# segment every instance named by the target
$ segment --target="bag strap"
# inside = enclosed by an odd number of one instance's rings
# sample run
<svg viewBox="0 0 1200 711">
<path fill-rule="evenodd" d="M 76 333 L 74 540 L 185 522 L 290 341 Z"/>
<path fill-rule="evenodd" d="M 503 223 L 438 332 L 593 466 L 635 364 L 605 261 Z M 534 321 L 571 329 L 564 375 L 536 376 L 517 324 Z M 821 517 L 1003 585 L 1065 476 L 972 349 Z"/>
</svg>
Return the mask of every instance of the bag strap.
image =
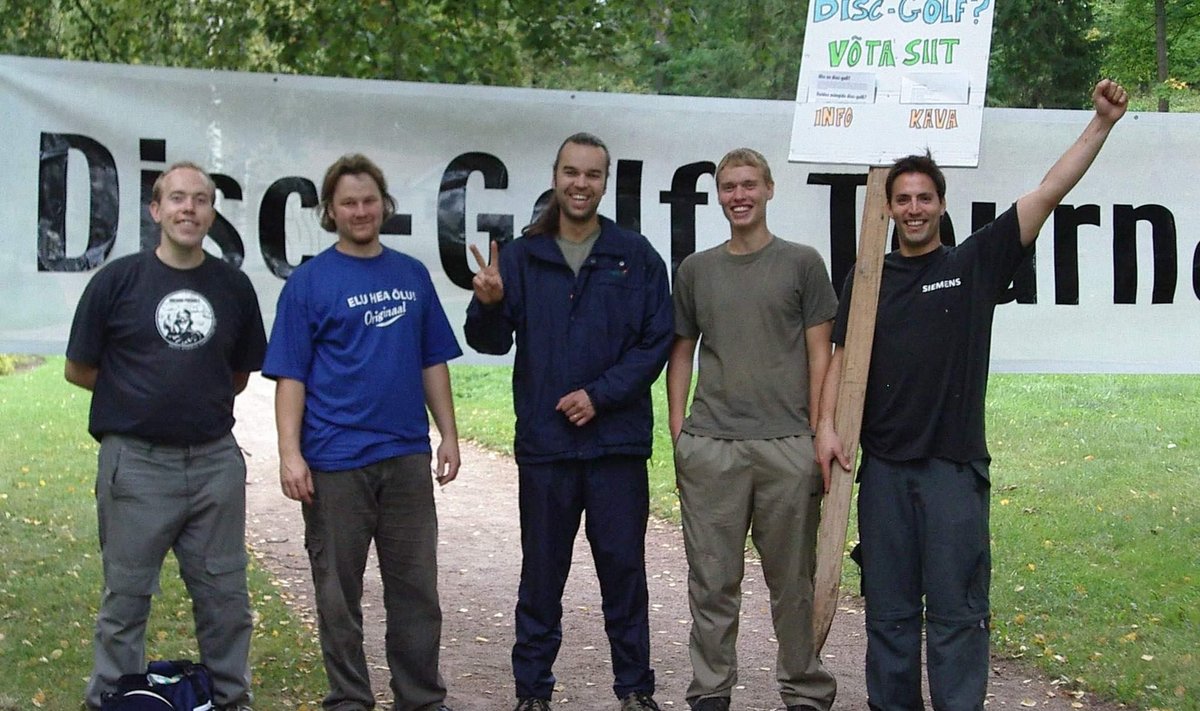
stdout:
<svg viewBox="0 0 1200 711">
<path fill-rule="evenodd" d="M 173 660 L 172 663 L 178 666 L 183 676 L 190 682 L 198 700 L 202 702 L 212 702 L 211 676 L 207 667 L 202 664 L 194 663 L 189 660 Z"/>
</svg>

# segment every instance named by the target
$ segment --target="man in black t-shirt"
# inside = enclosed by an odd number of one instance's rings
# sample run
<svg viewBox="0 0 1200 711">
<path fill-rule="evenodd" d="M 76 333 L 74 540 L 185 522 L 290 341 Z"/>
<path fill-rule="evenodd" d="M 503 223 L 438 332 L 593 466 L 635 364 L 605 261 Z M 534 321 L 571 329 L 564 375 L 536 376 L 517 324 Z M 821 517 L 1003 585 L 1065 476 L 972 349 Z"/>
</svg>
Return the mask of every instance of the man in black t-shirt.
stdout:
<svg viewBox="0 0 1200 711">
<path fill-rule="evenodd" d="M 982 709 L 987 689 L 990 563 L 988 512 L 988 454 L 984 434 L 984 408 L 993 313 L 998 300 L 1048 216 L 1085 173 L 1127 106 L 1127 94 L 1118 84 L 1103 79 L 1093 90 L 1094 116 L 1075 143 L 1058 160 L 1039 185 L 999 217 L 954 248 L 941 245 L 940 220 L 945 210 L 945 179 L 930 156 L 909 156 L 896 161 L 885 182 L 889 208 L 899 235 L 899 249 L 885 257 L 862 425 L 862 459 L 858 505 L 868 642 L 866 672 L 870 708 L 887 711 L 921 709 L 921 626 L 925 626 L 930 694 L 934 708 L 955 711 Z M 854 274 L 845 284 L 832 339 L 836 347 L 823 385 L 815 455 L 826 474 L 835 458 L 846 470 L 850 462 L 833 426 Z"/>
<path fill-rule="evenodd" d="M 252 625 L 246 582 L 245 517 L 245 463 L 232 433 L 234 396 L 246 386 L 250 372 L 261 368 L 266 338 L 255 292 L 244 273 L 203 251 L 202 243 L 215 217 L 215 187 L 210 176 L 194 163 L 176 163 L 154 183 L 149 213 L 162 229 L 157 248 L 114 260 L 90 280 L 78 305 L 68 343 L 65 379 L 92 392 L 89 431 L 100 443 L 95 493 L 105 582 L 95 629 L 93 671 L 86 690 L 85 707 L 96 710 L 121 675 L 145 671 L 145 627 L 165 554 L 173 549 L 192 600 L 200 658 L 211 669 L 216 710 L 245 709 L 250 700 L 248 656 Z"/>
</svg>

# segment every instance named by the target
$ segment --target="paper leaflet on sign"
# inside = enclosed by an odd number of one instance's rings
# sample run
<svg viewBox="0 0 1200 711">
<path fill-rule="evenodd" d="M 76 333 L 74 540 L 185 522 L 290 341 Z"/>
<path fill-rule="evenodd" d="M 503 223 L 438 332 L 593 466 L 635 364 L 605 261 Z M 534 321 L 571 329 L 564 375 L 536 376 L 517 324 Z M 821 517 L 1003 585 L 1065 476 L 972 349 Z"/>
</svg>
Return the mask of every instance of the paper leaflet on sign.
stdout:
<svg viewBox="0 0 1200 711">
<path fill-rule="evenodd" d="M 943 167 L 975 167 L 978 163 L 993 13 L 991 0 L 878 0 L 869 3 L 852 0 L 814 0 L 810 3 L 803 55 L 798 81 L 789 160 L 796 162 L 872 165 L 886 165 L 898 156 L 929 150 Z"/>
</svg>

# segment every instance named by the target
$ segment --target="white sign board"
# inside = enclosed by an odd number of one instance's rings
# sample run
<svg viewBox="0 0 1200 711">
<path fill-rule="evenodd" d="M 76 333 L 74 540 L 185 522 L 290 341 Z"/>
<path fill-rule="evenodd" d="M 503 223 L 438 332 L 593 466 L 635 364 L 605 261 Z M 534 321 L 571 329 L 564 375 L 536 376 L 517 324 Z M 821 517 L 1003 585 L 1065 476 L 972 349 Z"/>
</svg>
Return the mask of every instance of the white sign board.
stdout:
<svg viewBox="0 0 1200 711">
<path fill-rule="evenodd" d="M 799 77 L 789 161 L 873 166 L 890 164 L 897 157 L 929 150 L 942 167 L 975 167 L 978 162 L 993 17 L 993 0 L 811 0 Z"/>
<path fill-rule="evenodd" d="M 787 163 L 793 102 L 643 96 L 350 80 L 121 66 L 0 57 L 0 348 L 0 352 L 62 353 L 79 294 L 102 264 L 159 237 L 146 215 L 147 187 L 169 162 L 191 158 L 217 174 L 220 221 L 205 246 L 240 266 L 252 279 L 269 322 L 285 275 L 306 256 L 333 245 L 310 206 L 325 168 L 341 154 L 362 150 L 383 167 L 399 209 L 383 241 L 425 262 L 454 327 L 462 328 L 474 265 L 465 246 L 512 238 L 530 220 L 537 199 L 549 188 L 555 150 L 566 135 L 586 129 L 606 139 L 614 162 L 600 212 L 645 233 L 670 265 L 728 238 L 728 226 L 717 202 L 712 173 L 723 153 L 745 144 L 762 151 L 773 164 L 775 199 L 769 204 L 769 224 L 774 234 L 818 248 L 839 287 L 853 262 L 866 178 L 865 168 Z M 1200 173 L 1200 115 L 1130 114 L 1119 124 L 1093 168 L 1050 219 L 1008 302 L 997 308 L 992 367 L 1002 370 L 1200 372 L 1200 181 L 1178 179 Z M 979 169 L 948 169 L 948 211 L 958 240 L 1031 188 L 1088 122 L 1091 112 L 988 109 L 984 117 Z M 465 362 L 505 362 L 470 352 Z"/>
</svg>

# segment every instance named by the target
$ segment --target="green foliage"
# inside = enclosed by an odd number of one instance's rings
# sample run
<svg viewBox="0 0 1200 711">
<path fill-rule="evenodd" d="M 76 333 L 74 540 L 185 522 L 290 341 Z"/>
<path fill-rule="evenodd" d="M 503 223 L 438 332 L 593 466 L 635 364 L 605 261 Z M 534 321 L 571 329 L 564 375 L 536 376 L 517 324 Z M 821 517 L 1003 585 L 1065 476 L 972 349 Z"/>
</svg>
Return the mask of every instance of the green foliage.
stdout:
<svg viewBox="0 0 1200 711">
<path fill-rule="evenodd" d="M 549 4 L 539 0 L 343 0 L 318 4 L 293 0 L 192 0 L 186 3 L 157 0 L 0 0 L 0 53 L 107 62 L 380 79 L 644 93 L 774 99 L 793 99 L 802 53 L 808 1 L 766 0 L 732 3 L 715 0 L 656 0 L 646 3 L 569 0 Z M 990 105 L 1083 108 L 1101 68 L 1142 93 L 1168 93 L 1172 101 L 1200 79 L 1200 0 L 1166 0 L 1172 71 L 1169 82 L 1157 83 L 1155 76 L 1152 0 L 1005 0 L 996 6 L 988 96 Z"/>
<path fill-rule="evenodd" d="M 716 0 L 697 0 L 687 3 L 675 3 L 676 9 L 665 8 L 655 29 L 655 40 L 641 63 L 642 81 L 658 93 L 686 95 L 776 99 L 794 99 L 798 72 L 801 62 L 808 3 L 783 0 L 758 0 L 742 3 L 721 2 Z"/>
<path fill-rule="evenodd" d="M 1146 92 L 1158 84 L 1156 68 L 1155 0 L 1098 0 L 1096 4 L 1100 31 L 1106 46 L 1103 65 L 1105 73 L 1130 86 Z M 1166 19 L 1170 75 L 1175 79 L 1200 88 L 1200 0 L 1164 0 Z"/>
<path fill-rule="evenodd" d="M 396 3 L 362 0 L 353 2 L 321 3 L 280 3 L 267 8 L 263 31 L 271 43 L 280 48 L 278 59 L 283 70 L 296 73 L 399 80 L 489 84 L 523 84 L 523 64 L 514 21 L 505 3 L 488 0 L 437 1 L 426 3 Z"/>
<path fill-rule="evenodd" d="M 570 0 L 549 4 L 536 0 L 437 0 L 430 2 L 351 0 L 329 3 L 305 3 L 294 0 L 197 0 L 187 3 L 123 0 L 6 0 L 0 8 L 4 18 L 0 52 L 91 61 L 292 73 L 378 79 L 637 92 L 780 98 L 793 96 L 802 45 L 806 5 L 778 0 L 761 0 L 747 4 L 669 0 L 646 4 Z"/>
<path fill-rule="evenodd" d="M 262 18 L 274 4 L 286 0 L 252 0 L 245 2 L 230 0 L 196 0 L 184 3 L 138 2 L 131 0 L 5 0 L 0 6 L 4 19 L 0 50 L 6 53 L 90 61 L 187 67 L 270 71 L 277 68 L 273 58 L 277 49 L 267 43 L 262 32 Z"/>
<path fill-rule="evenodd" d="M 1100 62 L 1100 44 L 1094 36 L 1092 11 L 1089 2 L 1077 0 L 1006 0 L 996 3 L 987 97 L 988 105 L 1033 108 L 1079 108 L 1090 105 L 1090 93 L 1097 79 Z"/>
<path fill-rule="evenodd" d="M 1173 111 L 1178 100 L 1188 105 L 1188 94 L 1200 88 L 1200 0 L 1161 0 L 1165 18 L 1167 37 L 1167 80 L 1159 81 L 1157 72 L 1155 0 L 1097 0 L 1098 31 L 1105 45 L 1103 72 L 1139 92 L 1170 100 Z"/>
<path fill-rule="evenodd" d="M 0 611 L 0 667 L 5 670 L 4 688 L 0 692 L 0 708 L 78 709 L 91 665 L 92 633 L 102 578 L 97 542 L 93 491 L 97 445 L 86 433 L 89 394 L 66 383 L 62 377 L 63 359 L 56 358 L 35 369 L 0 379 L 0 409 L 5 419 L 0 435 Z M 277 589 L 263 570 L 251 564 L 250 587 L 256 626 L 251 655 L 258 709 L 277 711 L 317 708 L 326 683 L 314 629 L 286 606 L 287 591 Z M 146 647 L 150 657 L 199 657 L 193 638 L 190 603 L 179 580 L 177 563 L 169 556 L 162 576 L 163 594 L 155 598 Z"/>
<path fill-rule="evenodd" d="M 606 86 L 635 91 L 638 86 L 612 80 L 620 48 L 637 29 L 628 25 L 637 13 L 588 0 L 570 0 L 550 5 L 534 0 L 437 0 L 432 2 L 353 0 L 329 3 L 308 3 L 297 0 L 194 0 L 184 3 L 149 0 L 4 0 L 0 5 L 4 20 L 0 40 L 1 53 L 105 62 L 351 77 L 355 78 L 522 86 L 554 84 L 555 76 L 577 80 L 588 74 L 575 68 L 599 69 Z M 592 81 L 571 88 L 593 88 Z"/>
</svg>

